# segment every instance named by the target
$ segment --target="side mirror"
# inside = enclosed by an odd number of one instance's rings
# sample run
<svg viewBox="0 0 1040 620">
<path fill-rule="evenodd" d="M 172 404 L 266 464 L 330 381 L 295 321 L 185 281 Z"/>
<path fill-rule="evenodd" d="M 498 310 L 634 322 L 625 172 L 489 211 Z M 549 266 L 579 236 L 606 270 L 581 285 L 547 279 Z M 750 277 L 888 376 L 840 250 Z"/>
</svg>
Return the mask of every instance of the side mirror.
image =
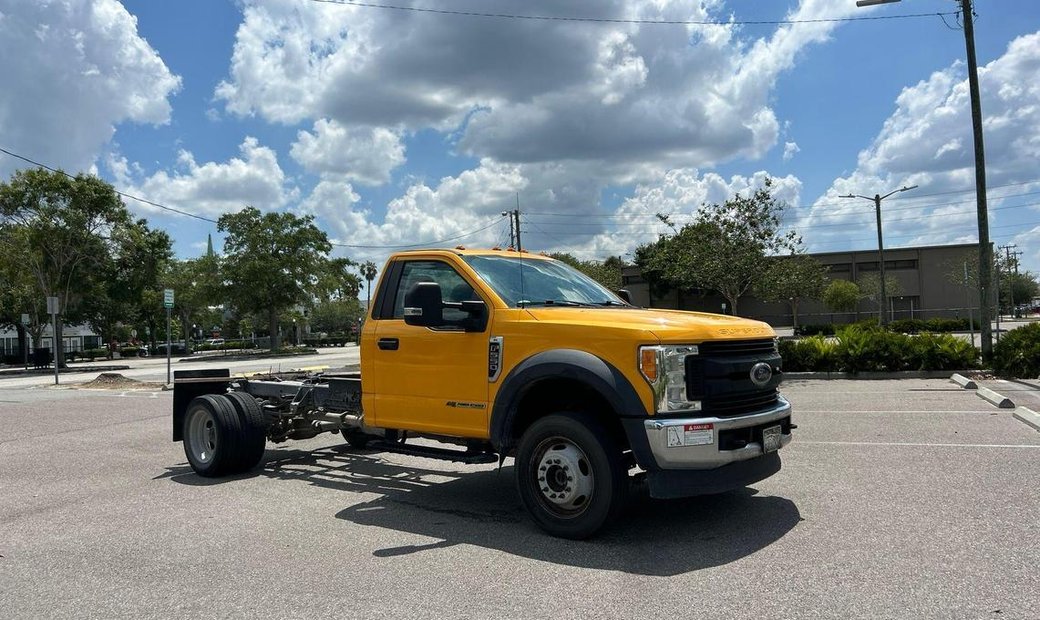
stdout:
<svg viewBox="0 0 1040 620">
<path fill-rule="evenodd" d="M 436 282 L 416 282 L 405 295 L 404 306 L 404 319 L 406 324 L 414 326 L 435 327 L 443 324 L 443 310 L 442 295 L 440 287 Z"/>
<path fill-rule="evenodd" d="M 482 332 L 486 329 L 488 320 L 488 312 L 486 304 L 480 300 L 468 300 L 459 302 L 461 309 L 469 315 L 464 324 L 465 331 L 472 332 Z"/>
<path fill-rule="evenodd" d="M 625 289 L 617 289 L 616 293 L 621 299 L 627 303 L 632 304 L 631 298 L 631 294 L 629 290 Z"/>
</svg>

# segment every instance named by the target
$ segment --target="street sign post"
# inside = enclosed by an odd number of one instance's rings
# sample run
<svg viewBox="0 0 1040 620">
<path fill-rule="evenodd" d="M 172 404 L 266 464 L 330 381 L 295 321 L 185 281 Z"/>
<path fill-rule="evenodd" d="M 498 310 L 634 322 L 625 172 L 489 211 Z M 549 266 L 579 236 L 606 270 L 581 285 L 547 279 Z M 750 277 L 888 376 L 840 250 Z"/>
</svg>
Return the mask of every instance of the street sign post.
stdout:
<svg viewBox="0 0 1040 620">
<path fill-rule="evenodd" d="M 22 344 L 23 351 L 24 365 L 27 370 L 28 366 L 28 359 L 29 337 L 28 330 L 23 329 L 24 335 L 23 346 Z M 21 324 L 24 328 L 28 326 L 30 321 L 28 314 L 23 313 L 21 316 Z"/>
<path fill-rule="evenodd" d="M 49 296 L 46 298 L 47 306 L 47 311 L 52 317 L 53 332 L 52 345 L 52 358 L 54 366 L 55 385 L 59 385 L 59 363 L 58 356 L 59 352 L 58 341 L 59 334 L 58 329 L 58 316 L 60 309 L 59 298 L 56 296 Z"/>
<path fill-rule="evenodd" d="M 171 340 L 171 310 L 174 304 L 174 289 L 164 289 L 164 306 L 166 310 L 167 325 L 166 326 L 167 338 L 166 342 L 167 360 L 167 379 L 166 383 L 170 384 L 171 364 L 171 351 L 172 347 Z"/>
</svg>

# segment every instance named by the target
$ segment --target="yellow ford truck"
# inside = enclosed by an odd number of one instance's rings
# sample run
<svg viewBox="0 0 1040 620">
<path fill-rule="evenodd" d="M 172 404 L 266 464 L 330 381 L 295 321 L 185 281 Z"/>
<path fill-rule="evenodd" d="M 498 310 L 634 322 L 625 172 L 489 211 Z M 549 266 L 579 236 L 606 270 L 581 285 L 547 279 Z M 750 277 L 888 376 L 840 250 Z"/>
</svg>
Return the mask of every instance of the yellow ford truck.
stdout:
<svg viewBox="0 0 1040 620">
<path fill-rule="evenodd" d="M 459 249 L 398 252 L 385 265 L 361 335 L 361 372 L 282 378 L 232 379 L 228 370 L 178 371 L 174 388 L 173 439 L 182 442 L 190 466 L 201 476 L 223 476 L 251 469 L 263 458 L 266 442 L 309 438 L 324 432 L 341 433 L 350 446 L 467 463 L 500 463 L 512 456 L 520 498 L 536 523 L 553 536 L 589 538 L 620 512 L 632 477 L 644 477 L 652 497 L 671 498 L 723 492 L 762 480 L 780 470 L 779 450 L 792 439 L 791 406 L 780 394 L 781 364 L 773 330 L 765 323 L 730 316 L 640 308 L 629 304 L 625 290 L 615 293 L 559 261 L 522 252 Z"/>
</svg>

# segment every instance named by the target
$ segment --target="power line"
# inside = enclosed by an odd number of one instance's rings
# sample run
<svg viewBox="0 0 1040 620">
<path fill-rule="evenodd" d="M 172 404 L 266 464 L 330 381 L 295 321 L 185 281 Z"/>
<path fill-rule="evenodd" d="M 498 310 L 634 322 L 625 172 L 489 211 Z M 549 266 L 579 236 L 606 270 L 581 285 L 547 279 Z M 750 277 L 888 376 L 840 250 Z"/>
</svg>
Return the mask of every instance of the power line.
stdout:
<svg viewBox="0 0 1040 620">
<path fill-rule="evenodd" d="M 887 20 L 952 16 L 958 12 L 949 12 L 822 18 L 806 19 L 768 20 L 739 20 L 729 21 L 707 20 L 660 20 L 625 18 L 609 18 L 570 16 L 531 15 L 453 10 L 363 2 L 348 0 L 309 0 L 316 3 L 352 6 L 362 8 L 455 16 L 521 20 L 644 25 L 699 25 L 722 26 L 749 25 L 787 25 L 809 23 L 831 23 Z"/>
<path fill-rule="evenodd" d="M 119 190 L 113 187 L 113 191 L 119 196 L 130 199 L 164 210 L 211 223 L 217 224 L 217 221 L 209 218 L 163 205 L 159 203 L 135 196 Z M 71 179 L 75 179 L 74 176 L 62 170 L 51 167 L 10 151 L 4 148 L 0 147 L 0 152 L 55 173 L 61 174 Z"/>
<path fill-rule="evenodd" d="M 550 212 L 524 211 L 528 215 L 559 217 L 602 218 L 658 218 L 657 214 L 643 213 L 626 214 L 564 213 Z M 904 206 L 886 208 L 886 212 L 914 209 L 933 208 L 963 204 L 975 204 L 975 199 L 965 200 L 966 201 L 923 204 L 908 204 Z M 955 194 L 973 192 L 974 188 L 962 190 L 956 190 L 926 194 L 921 194 L 911 197 L 899 197 L 899 201 L 915 201 L 923 198 Z M 848 206 L 849 203 L 821 203 L 817 204 L 792 206 L 788 208 L 792 211 L 832 206 Z M 989 187 L 989 189 L 999 189 L 1040 183 L 1040 179 Z M 991 199 L 996 200 L 1040 194 L 1040 190 L 1015 194 L 1009 194 L 1001 196 L 991 196 Z M 692 213 L 678 212 L 672 212 L 661 215 L 674 216 L 692 215 Z M 816 216 L 840 216 L 846 213 L 823 213 Z M 893 202 L 898 199 L 892 197 Z"/>
<path fill-rule="evenodd" d="M 583 223 L 573 224 L 556 221 L 541 221 L 542 225 L 552 227 L 556 230 L 564 230 L 573 231 L 578 234 L 598 234 L 607 228 L 630 234 L 642 232 L 649 233 L 658 233 L 661 229 L 645 228 L 650 223 L 645 221 L 625 222 Z M 931 213 L 922 215 L 897 218 L 890 218 L 885 221 L 886 225 L 893 223 L 932 219 L 938 217 L 948 217 L 973 213 L 973 210 L 958 210 L 940 214 Z M 821 223 L 809 225 L 791 226 L 789 228 L 800 231 L 843 226 L 847 226 L 851 223 L 847 222 Z M 990 211 L 997 211 L 1040 206 L 1040 202 L 1033 202 L 994 208 Z M 576 230 L 576 226 L 598 226 L 597 230 Z M 850 212 L 839 214 L 821 214 L 824 215 L 840 215 L 849 216 Z M 672 215 L 693 215 L 691 214 L 668 214 Z M 632 227 L 643 227 L 634 231 Z M 545 232 L 542 227 L 537 228 Z M 533 224 L 531 220 L 525 219 Z"/>
<path fill-rule="evenodd" d="M 487 229 L 499 222 L 501 218 L 493 221 L 485 227 L 451 238 L 422 243 L 403 245 L 355 245 L 334 243 L 330 244 L 337 247 L 377 249 L 410 248 L 421 247 L 453 241 L 467 237 Z M 174 208 L 121 191 L 113 187 L 113 191 L 119 196 L 137 201 L 170 212 L 215 224 L 218 224 L 217 220 L 194 214 Z M 64 171 L 47 165 L 0 147 L 0 152 L 33 165 L 67 177 L 75 180 L 74 176 Z"/>
</svg>

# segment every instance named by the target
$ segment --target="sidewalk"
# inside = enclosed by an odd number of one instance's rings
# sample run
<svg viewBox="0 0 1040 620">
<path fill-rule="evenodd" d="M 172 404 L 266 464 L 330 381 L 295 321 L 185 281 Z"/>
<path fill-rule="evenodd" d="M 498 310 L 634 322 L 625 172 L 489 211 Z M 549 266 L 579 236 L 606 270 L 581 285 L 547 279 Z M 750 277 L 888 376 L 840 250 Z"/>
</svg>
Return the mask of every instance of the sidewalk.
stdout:
<svg viewBox="0 0 1040 620">
<path fill-rule="evenodd" d="M 88 372 L 107 372 L 131 369 L 131 365 L 114 363 L 117 361 L 104 360 L 99 362 L 69 363 L 66 368 L 59 369 L 59 374 L 70 374 Z M 35 375 L 44 376 L 54 375 L 54 369 L 52 365 L 46 368 L 26 368 L 19 366 L 17 367 L 0 368 L 0 378 Z"/>
</svg>

